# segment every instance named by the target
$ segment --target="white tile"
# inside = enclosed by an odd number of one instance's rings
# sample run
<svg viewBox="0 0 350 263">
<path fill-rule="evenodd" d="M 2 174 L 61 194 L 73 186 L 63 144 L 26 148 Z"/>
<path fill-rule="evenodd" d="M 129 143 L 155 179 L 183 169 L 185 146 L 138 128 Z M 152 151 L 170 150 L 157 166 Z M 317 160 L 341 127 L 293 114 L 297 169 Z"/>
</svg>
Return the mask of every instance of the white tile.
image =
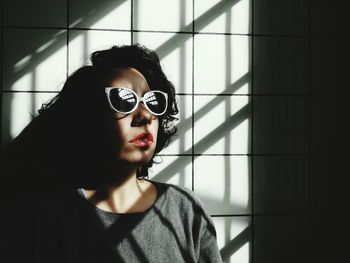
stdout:
<svg viewBox="0 0 350 263">
<path fill-rule="evenodd" d="M 12 93 L 4 93 L 2 98 L 3 102 L 2 109 L 2 132 L 3 130 L 2 143 L 3 145 L 11 140 L 16 137 L 31 120 L 33 115 L 37 115 L 37 111 L 41 106 L 44 102 L 46 102 L 55 96 L 58 93 L 26 93 L 24 92 Z"/>
<path fill-rule="evenodd" d="M 179 112 L 178 116 L 179 120 L 175 122 L 177 128 L 177 132 L 173 140 L 168 147 L 165 148 L 159 153 L 164 154 L 183 154 L 185 153 L 190 154 L 192 145 L 192 96 L 177 96 Z"/>
<path fill-rule="evenodd" d="M 199 196 L 208 212 L 213 215 L 217 214 L 246 214 L 250 213 L 250 159 L 246 156 L 198 156 L 194 162 L 194 191 Z"/>
<path fill-rule="evenodd" d="M 192 93 L 192 44 L 191 35 L 184 34 L 164 33 L 134 33 L 134 43 L 139 43 L 151 49 L 156 51 L 161 60 L 161 64 L 165 73 L 169 79 L 175 86 L 177 92 L 186 93 Z"/>
<path fill-rule="evenodd" d="M 161 163 L 155 164 L 149 169 L 149 173 L 150 179 L 157 181 L 173 184 L 190 189 L 192 188 L 192 156 L 159 156 L 155 158 L 158 161 L 162 161 Z"/>
<path fill-rule="evenodd" d="M 170 0 L 166 1 L 160 0 L 150 0 L 146 1 L 134 1 L 134 29 L 141 30 L 153 30 L 176 31 L 192 31 L 192 1 L 180 0 Z"/>
<path fill-rule="evenodd" d="M 75 0 L 73 1 L 69 1 L 69 24 L 71 28 L 80 28 L 103 29 L 114 29 L 131 30 L 131 0 L 115 1 L 104 1 L 82 0 Z"/>
<path fill-rule="evenodd" d="M 202 35 L 196 35 L 194 41 L 194 87 L 195 93 L 218 94 L 218 93 L 237 94 L 247 94 L 249 91 L 250 73 L 250 50 L 249 37 L 245 36 Z"/>
<path fill-rule="evenodd" d="M 3 73 L 4 81 L 4 90 L 28 91 L 59 91 L 62 87 L 66 79 L 67 58 L 66 37 L 66 32 L 62 31 L 41 29 L 7 29 L 4 35 L 5 40 L 4 49 L 4 69 Z M 27 38 L 25 47 L 23 47 L 23 40 Z"/>
<path fill-rule="evenodd" d="M 23 0 L 4 0 L 3 6 L 4 14 L 4 25 L 9 26 L 20 26 L 61 27 L 66 27 L 67 15 L 67 7 L 66 5 L 67 1 L 57 0 L 46 1 L 46 0 L 27 1 Z"/>
<path fill-rule="evenodd" d="M 82 30 L 71 30 L 69 42 L 69 74 L 70 74 L 79 68 L 85 65 L 91 65 L 89 58 L 92 52 L 99 50 L 108 49 L 115 45 L 130 45 L 131 41 L 131 36 L 129 32 L 102 31 L 98 31 L 90 30 L 86 31 Z"/>
<path fill-rule="evenodd" d="M 195 96 L 194 101 L 194 151 L 198 154 L 246 154 L 250 152 L 249 145 L 250 136 L 249 135 L 250 111 L 249 96 Z"/>
<path fill-rule="evenodd" d="M 215 0 L 196 0 L 194 10 L 195 8 L 195 31 L 204 32 L 229 33 L 238 33 L 245 34 L 250 33 L 251 24 L 250 9 L 250 0 L 229 1 Z"/>
<path fill-rule="evenodd" d="M 214 222 L 217 234 L 217 242 L 220 250 L 222 250 L 224 262 L 232 262 L 247 263 L 251 262 L 249 253 L 251 245 L 251 222 L 250 217 L 241 216 L 239 217 L 216 217 L 212 218 Z M 233 248 L 235 252 L 226 253 L 228 247 Z"/>
</svg>

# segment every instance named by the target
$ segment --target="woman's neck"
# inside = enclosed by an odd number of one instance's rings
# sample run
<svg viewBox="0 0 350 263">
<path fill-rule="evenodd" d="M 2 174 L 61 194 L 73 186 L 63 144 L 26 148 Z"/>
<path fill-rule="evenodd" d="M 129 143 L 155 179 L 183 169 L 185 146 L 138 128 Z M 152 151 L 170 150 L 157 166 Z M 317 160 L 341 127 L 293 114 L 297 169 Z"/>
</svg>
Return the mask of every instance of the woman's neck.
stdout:
<svg viewBox="0 0 350 263">
<path fill-rule="evenodd" d="M 124 178 L 116 183 L 112 183 L 96 189 L 85 190 L 86 198 L 97 207 L 108 212 L 121 213 L 128 213 L 143 212 L 152 206 L 156 199 L 157 191 L 155 185 L 146 180 L 138 179 L 136 175 L 136 169 L 129 169 L 131 170 L 121 169 L 126 173 L 122 175 L 118 173 L 118 178 Z"/>
</svg>

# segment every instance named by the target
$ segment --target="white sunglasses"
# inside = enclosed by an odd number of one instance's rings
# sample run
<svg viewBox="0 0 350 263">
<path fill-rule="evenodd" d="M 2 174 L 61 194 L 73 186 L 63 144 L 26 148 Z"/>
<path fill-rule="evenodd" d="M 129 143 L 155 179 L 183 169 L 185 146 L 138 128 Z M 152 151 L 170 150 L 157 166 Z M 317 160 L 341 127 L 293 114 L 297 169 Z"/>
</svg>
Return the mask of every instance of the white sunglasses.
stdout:
<svg viewBox="0 0 350 263">
<path fill-rule="evenodd" d="M 152 90 L 147 92 L 141 97 L 137 95 L 134 91 L 128 88 L 122 87 L 106 87 L 105 90 L 109 103 L 110 107 L 117 112 L 123 114 L 128 114 L 136 110 L 136 109 L 141 101 L 150 113 L 158 116 L 163 114 L 167 111 L 168 98 L 168 94 L 164 92 L 157 90 Z"/>
</svg>

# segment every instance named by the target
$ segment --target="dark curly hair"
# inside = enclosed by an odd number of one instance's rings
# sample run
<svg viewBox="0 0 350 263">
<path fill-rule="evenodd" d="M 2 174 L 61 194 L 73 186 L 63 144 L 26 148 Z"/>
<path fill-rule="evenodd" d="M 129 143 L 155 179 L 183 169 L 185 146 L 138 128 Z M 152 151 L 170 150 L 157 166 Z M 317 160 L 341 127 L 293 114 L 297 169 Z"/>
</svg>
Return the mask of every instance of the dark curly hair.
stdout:
<svg viewBox="0 0 350 263">
<path fill-rule="evenodd" d="M 178 112 L 175 96 L 175 89 L 172 83 L 168 80 L 161 67 L 157 53 L 143 46 L 137 44 L 129 46 L 114 46 L 109 49 L 92 52 L 91 57 L 92 66 L 83 66 L 68 77 L 60 93 L 48 102 L 42 105 L 38 115 L 34 117 L 32 121 L 11 144 L 7 155 L 12 157 L 12 161 L 16 162 L 22 157 L 26 171 L 32 167 L 37 172 L 43 171 L 41 179 L 50 180 L 45 173 L 55 168 L 55 175 L 60 178 L 63 184 L 65 180 L 73 181 L 74 185 L 84 186 L 94 184 L 91 180 L 95 179 L 108 168 L 108 162 L 113 160 L 115 148 L 113 142 L 117 139 L 113 124 L 116 118 L 114 113 L 110 108 L 103 88 L 108 86 L 113 78 L 116 69 L 125 68 L 134 68 L 143 74 L 151 90 L 160 90 L 168 94 L 168 107 L 166 113 L 159 117 L 159 127 L 156 147 L 154 155 L 160 152 L 163 148 L 167 146 L 176 132 L 173 122 L 178 118 L 174 117 Z M 140 167 L 137 176 L 141 178 L 148 178 L 148 168 L 154 164 L 154 156 L 150 162 Z M 83 176 L 83 182 L 77 174 L 85 173 L 91 176 Z M 69 178 L 62 179 L 60 175 L 69 173 Z M 32 163 L 40 161 L 40 168 Z M 6 163 L 11 163 L 9 157 Z"/>
</svg>

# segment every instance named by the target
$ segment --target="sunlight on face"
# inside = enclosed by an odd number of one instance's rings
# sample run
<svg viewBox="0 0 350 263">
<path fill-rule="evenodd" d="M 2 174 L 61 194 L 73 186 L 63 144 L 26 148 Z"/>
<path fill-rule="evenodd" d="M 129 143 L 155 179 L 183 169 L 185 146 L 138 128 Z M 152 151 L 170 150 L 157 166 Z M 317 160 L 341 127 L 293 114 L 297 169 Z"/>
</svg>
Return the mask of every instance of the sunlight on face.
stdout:
<svg viewBox="0 0 350 263">
<path fill-rule="evenodd" d="M 143 103 L 139 103 L 138 107 L 132 112 L 128 114 L 123 114 L 115 112 L 116 119 L 115 122 L 115 127 L 118 134 L 119 141 L 117 154 L 119 159 L 128 163 L 138 165 L 148 163 L 152 158 L 156 145 L 158 132 L 159 122 L 157 117 L 147 110 Z M 127 88 L 134 91 L 138 96 L 142 96 L 150 89 L 146 80 L 140 72 L 133 68 L 129 68 L 127 69 L 121 69 L 117 70 L 115 77 L 111 82 L 111 86 L 114 87 Z"/>
</svg>

